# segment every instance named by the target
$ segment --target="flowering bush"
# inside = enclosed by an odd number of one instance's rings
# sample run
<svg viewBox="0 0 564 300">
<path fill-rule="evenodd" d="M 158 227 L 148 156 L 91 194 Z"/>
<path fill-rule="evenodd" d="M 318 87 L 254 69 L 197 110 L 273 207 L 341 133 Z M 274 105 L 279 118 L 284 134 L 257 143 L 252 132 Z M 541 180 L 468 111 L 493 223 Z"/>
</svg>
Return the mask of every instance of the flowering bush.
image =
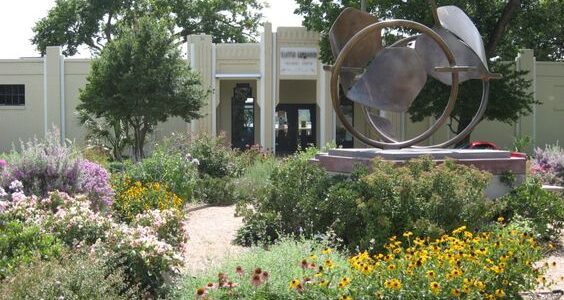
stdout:
<svg viewBox="0 0 564 300">
<path fill-rule="evenodd" d="M 59 190 L 63 192 L 72 193 L 77 192 L 79 187 L 79 176 L 80 170 L 79 166 L 80 158 L 77 152 L 69 145 L 61 145 L 59 132 L 52 130 L 44 140 L 33 139 L 25 143 L 21 142 L 21 153 L 13 152 L 8 158 L 8 162 L 1 186 L 5 186 L 15 180 L 21 181 L 25 187 L 24 192 L 27 194 L 33 194 L 42 196 L 46 196 L 49 191 Z"/>
<path fill-rule="evenodd" d="M 111 206 L 114 193 L 110 183 L 110 175 L 105 169 L 98 164 L 87 160 L 82 160 L 79 165 L 80 171 L 80 184 L 79 188 L 80 192 L 88 194 L 90 200 L 95 208 L 101 208 Z"/>
<path fill-rule="evenodd" d="M 146 215 L 139 216 L 129 225 L 118 222 L 105 212 L 94 211 L 91 207 L 88 198 L 84 196 L 72 197 L 64 193 L 55 192 L 40 200 L 37 196 L 26 197 L 13 201 L 8 201 L 5 210 L 0 215 L 4 220 L 17 220 L 28 226 L 38 226 L 44 232 L 53 235 L 70 247 L 79 248 L 92 247 L 104 253 L 104 256 L 112 256 L 124 261 L 123 265 L 132 286 L 138 283 L 144 288 L 158 295 L 166 293 L 167 288 L 165 279 L 176 274 L 182 264 L 182 254 L 186 237 L 181 217 L 177 215 L 175 211 L 152 211 Z"/>
<path fill-rule="evenodd" d="M 143 184 L 158 183 L 168 186 L 167 189 L 186 201 L 190 201 L 196 183 L 197 175 L 197 167 L 199 163 L 197 159 L 188 154 L 182 154 L 178 152 L 172 152 L 167 150 L 167 143 L 156 147 L 151 156 L 145 159 L 140 162 L 126 167 L 125 173 L 128 178 L 134 181 L 139 181 Z"/>
<path fill-rule="evenodd" d="M 247 266 L 223 273 L 216 279 L 199 286 L 190 283 L 191 291 L 183 289 L 188 293 L 200 298 L 219 299 L 233 298 L 238 299 L 458 299 L 490 299 L 501 298 L 514 299 L 521 298 L 519 293 L 535 288 L 538 283 L 549 285 L 542 273 L 546 267 L 536 268 L 533 264 L 542 257 L 541 249 L 530 233 L 512 225 L 496 225 L 491 232 L 474 233 L 463 226 L 435 240 L 415 237 L 412 232 L 406 232 L 400 237 L 390 237 L 382 253 L 361 252 L 345 261 L 337 251 L 328 248 L 321 251 L 316 249 L 310 254 L 290 262 L 290 266 L 282 267 L 285 273 L 274 272 L 271 276 L 259 276 L 255 279 L 256 270 L 249 275 Z M 255 267 L 270 255 L 263 252 L 262 256 L 253 255 Z M 272 270 L 264 266 L 259 273 Z M 285 284 L 285 289 L 278 288 L 282 280 Z M 282 260 L 294 256 L 291 251 Z M 200 285 L 203 280 L 195 279 Z M 229 266 L 239 262 L 231 262 Z"/>
<path fill-rule="evenodd" d="M 555 185 L 564 186 L 564 150 L 558 145 L 553 145 L 551 146 L 547 145 L 544 150 L 538 147 L 535 150 L 534 159 L 532 162 L 531 170 L 533 174 L 539 176 L 543 182 L 542 183 Z"/>
<path fill-rule="evenodd" d="M 78 152 L 69 144 L 61 144 L 59 134 L 56 130 L 48 133 L 46 139 L 41 141 L 37 139 L 21 144 L 21 152 L 13 152 L 8 156 L 9 162 L 3 161 L 0 166 L 0 199 L 11 190 L 13 191 L 12 183 L 17 182 L 21 183 L 21 191 L 28 195 L 36 195 L 44 197 L 50 192 L 59 191 L 71 194 L 88 194 L 92 202 L 92 206 L 98 210 L 111 205 L 113 192 L 107 171 L 97 164 L 81 158 Z"/>
<path fill-rule="evenodd" d="M 133 181 L 126 176 L 117 181 L 115 188 L 116 194 L 112 208 L 116 215 L 123 220 L 130 222 L 138 215 L 153 209 L 158 209 L 162 210 L 171 209 L 182 210 L 186 201 L 182 199 L 172 192 L 168 191 L 168 185 L 157 182 L 152 182 L 144 184 L 140 181 Z"/>
</svg>

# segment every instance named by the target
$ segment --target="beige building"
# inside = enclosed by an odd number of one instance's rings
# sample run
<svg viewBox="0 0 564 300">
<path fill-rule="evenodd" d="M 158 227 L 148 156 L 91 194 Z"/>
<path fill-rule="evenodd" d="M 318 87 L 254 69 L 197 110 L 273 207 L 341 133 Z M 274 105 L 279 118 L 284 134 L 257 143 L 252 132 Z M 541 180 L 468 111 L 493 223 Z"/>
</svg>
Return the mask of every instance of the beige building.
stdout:
<svg viewBox="0 0 564 300">
<path fill-rule="evenodd" d="M 282 27 L 273 33 L 271 25 L 266 23 L 259 43 L 241 44 L 213 44 L 210 36 L 204 35 L 190 36 L 188 40 L 188 61 L 194 69 L 201 73 L 203 83 L 212 90 L 202 111 L 206 117 L 188 124 L 179 119 L 174 119 L 158 126 L 153 138 L 158 139 L 173 132 L 204 132 L 215 135 L 224 132 L 229 142 L 237 148 L 258 143 L 265 148 L 281 154 L 295 151 L 299 147 L 311 144 L 321 146 L 334 141 L 345 147 L 363 147 L 339 126 L 330 100 L 329 85 L 330 73 L 324 70 L 319 60 L 318 34 L 299 27 Z M 21 139 L 43 136 L 52 125 L 60 128 L 63 137 L 84 145 L 85 132 L 78 123 L 75 114 L 80 89 L 85 85 L 90 66 L 90 59 L 64 59 L 59 47 L 49 47 L 45 57 L 0 60 L 0 151 L 8 150 Z M 472 140 L 488 140 L 507 148 L 512 144 L 514 136 L 525 135 L 533 137 L 537 146 L 564 140 L 564 63 L 536 62 L 531 50 L 523 50 L 515 62 L 517 68 L 530 71 L 529 78 L 534 81 L 532 92 L 543 104 L 536 106 L 532 115 L 511 126 L 495 122 L 482 122 L 472 136 Z M 396 136 L 403 138 L 413 136 L 425 129 L 432 120 L 412 124 L 404 114 L 387 115 L 392 121 Z M 344 105 L 344 109 L 353 121 L 355 127 L 366 133 L 370 132 L 359 107 L 351 102 Z M 434 143 L 447 139 L 451 133 L 444 127 L 429 142 Z"/>
</svg>

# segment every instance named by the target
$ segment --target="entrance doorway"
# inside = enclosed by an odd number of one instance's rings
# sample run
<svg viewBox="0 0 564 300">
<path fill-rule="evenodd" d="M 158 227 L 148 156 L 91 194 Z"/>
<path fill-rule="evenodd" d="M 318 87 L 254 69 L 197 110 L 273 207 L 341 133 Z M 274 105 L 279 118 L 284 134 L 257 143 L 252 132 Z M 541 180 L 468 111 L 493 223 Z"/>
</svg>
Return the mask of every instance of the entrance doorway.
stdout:
<svg viewBox="0 0 564 300">
<path fill-rule="evenodd" d="M 276 153 L 280 155 L 287 155 L 295 152 L 299 149 L 304 149 L 310 146 L 317 146 L 316 135 L 317 131 L 316 120 L 316 104 L 279 104 L 276 109 L 275 120 L 275 129 Z"/>
<path fill-rule="evenodd" d="M 231 142 L 233 148 L 245 149 L 253 145 L 255 132 L 254 119 L 255 113 L 254 108 L 255 100 L 252 95 L 252 89 L 250 84 L 237 84 L 233 90 L 233 95 L 231 103 Z"/>
</svg>

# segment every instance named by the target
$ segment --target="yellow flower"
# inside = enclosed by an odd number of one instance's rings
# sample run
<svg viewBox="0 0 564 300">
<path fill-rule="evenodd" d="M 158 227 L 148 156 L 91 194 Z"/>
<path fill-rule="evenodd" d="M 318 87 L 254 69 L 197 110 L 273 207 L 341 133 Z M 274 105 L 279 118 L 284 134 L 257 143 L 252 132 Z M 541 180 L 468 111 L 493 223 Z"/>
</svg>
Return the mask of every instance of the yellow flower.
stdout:
<svg viewBox="0 0 564 300">
<path fill-rule="evenodd" d="M 322 279 L 319 283 L 319 286 L 323 287 L 327 287 L 329 283 L 327 280 Z"/>
<path fill-rule="evenodd" d="M 289 287 L 292 289 L 296 289 L 297 288 L 301 285 L 301 281 L 298 279 L 293 279 L 290 283 Z"/>
<path fill-rule="evenodd" d="M 436 294 L 440 292 L 440 288 L 441 288 L 439 283 L 437 282 L 431 282 L 429 286 L 431 290 L 434 293 L 432 294 Z"/>
<path fill-rule="evenodd" d="M 436 275 L 436 273 L 432 270 L 426 272 L 427 277 L 432 278 L 434 278 Z"/>
<path fill-rule="evenodd" d="M 409 231 L 408 231 L 404 233 L 403 232 L 403 237 L 406 237 L 407 238 L 413 235 L 413 233 Z"/>
<path fill-rule="evenodd" d="M 501 216 L 497 218 L 497 222 L 502 223 L 506 220 Z"/>
<path fill-rule="evenodd" d="M 350 278 L 346 277 L 343 277 L 338 284 L 339 289 L 340 288 L 343 288 L 350 284 Z"/>
<path fill-rule="evenodd" d="M 393 264 L 389 264 L 391 265 L 388 265 L 387 269 L 391 271 L 395 270 L 396 268 L 397 267 Z"/>
<path fill-rule="evenodd" d="M 333 264 L 332 260 L 328 259 L 326 261 L 325 259 L 324 265 L 329 268 L 330 268 L 330 269 L 334 267 L 334 262 Z"/>
<path fill-rule="evenodd" d="M 353 300 L 353 299 L 352 297 L 347 295 L 348 296 L 342 295 L 342 296 L 338 298 L 341 300 Z"/>
<path fill-rule="evenodd" d="M 401 287 L 401 281 L 397 279 L 388 279 L 390 280 L 386 280 L 384 286 L 385 284 L 385 287 L 390 289 L 399 290 Z"/>
<path fill-rule="evenodd" d="M 457 297 L 459 297 L 461 295 L 461 291 L 459 289 L 455 288 L 454 287 L 451 291 L 451 295 Z"/>
<path fill-rule="evenodd" d="M 500 289 L 496 289 L 495 292 L 495 296 L 498 298 L 504 298 L 506 295 L 504 291 L 505 290 Z"/>
<path fill-rule="evenodd" d="M 323 254 L 328 255 L 326 254 L 330 254 L 334 251 L 330 248 L 327 248 L 323 250 L 322 253 Z"/>
</svg>

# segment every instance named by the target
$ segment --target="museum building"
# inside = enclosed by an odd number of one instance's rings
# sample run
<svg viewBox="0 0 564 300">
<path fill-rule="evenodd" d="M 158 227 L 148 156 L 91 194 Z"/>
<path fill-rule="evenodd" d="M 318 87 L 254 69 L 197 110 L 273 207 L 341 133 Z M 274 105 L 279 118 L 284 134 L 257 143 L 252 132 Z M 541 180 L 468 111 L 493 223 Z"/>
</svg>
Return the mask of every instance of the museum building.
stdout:
<svg viewBox="0 0 564 300">
<path fill-rule="evenodd" d="M 188 64 L 201 74 L 202 82 L 211 91 L 202 110 L 203 118 L 187 123 L 176 117 L 157 127 L 151 138 L 158 140 L 174 132 L 207 133 L 213 135 L 224 133 L 226 139 L 233 147 L 242 148 L 257 144 L 278 154 L 287 154 L 309 145 L 321 146 L 331 142 L 343 147 L 363 147 L 340 124 L 335 115 L 330 98 L 330 72 L 325 70 L 319 59 L 319 34 L 300 27 L 280 27 L 274 33 L 271 24 L 266 23 L 258 43 L 214 44 L 210 35 L 189 35 L 186 47 Z M 90 59 L 78 59 L 66 58 L 61 54 L 61 47 L 48 47 L 46 55 L 40 58 L 0 59 L 0 151 L 8 151 L 21 140 L 42 136 L 54 126 L 60 129 L 63 138 L 72 140 L 79 144 L 85 144 L 85 130 L 77 121 L 75 109 L 79 102 L 79 90 L 85 86 L 90 67 Z M 525 118 L 513 126 L 492 122 L 482 122 L 473 136 L 510 145 L 515 134 L 524 134 L 532 136 L 544 128 L 547 118 Z M 562 65 L 550 65 L 535 61 L 531 50 L 525 50 L 516 60 L 516 67 L 536 71 L 530 75 L 532 80 L 545 73 L 551 76 L 557 73 L 557 81 L 562 78 Z M 423 131 L 432 123 L 431 119 L 416 123 L 409 122 L 409 118 L 403 114 L 385 115 L 392 123 L 395 136 L 401 139 L 412 137 Z M 361 107 L 343 99 L 342 108 L 350 122 L 360 131 L 369 136 L 376 136 L 365 119 Z M 564 140 L 562 133 L 546 130 L 541 138 L 553 143 L 558 139 Z M 452 134 L 445 126 L 426 143 L 447 139 Z M 554 97 L 554 91 L 548 88 L 546 92 L 533 91 L 537 97 Z M 550 110 L 545 113 L 561 115 L 561 110 Z M 564 102 L 561 95 L 556 95 L 558 101 Z M 545 114 L 540 107 L 535 113 Z"/>
</svg>

